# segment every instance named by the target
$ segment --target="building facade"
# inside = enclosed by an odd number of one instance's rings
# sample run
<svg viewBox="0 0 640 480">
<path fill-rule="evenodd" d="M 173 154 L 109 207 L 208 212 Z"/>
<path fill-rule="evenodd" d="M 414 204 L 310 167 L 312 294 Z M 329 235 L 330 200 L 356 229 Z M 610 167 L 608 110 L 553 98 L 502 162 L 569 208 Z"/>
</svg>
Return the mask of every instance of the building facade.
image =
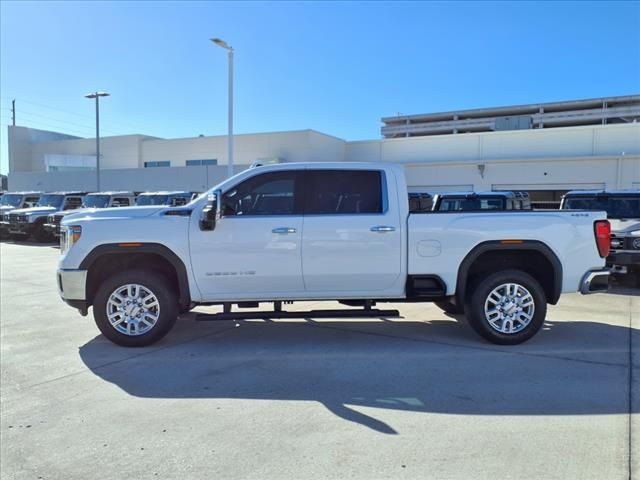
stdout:
<svg viewBox="0 0 640 480">
<path fill-rule="evenodd" d="M 467 131 L 447 125 L 447 131 L 441 130 L 442 122 L 456 122 L 467 119 L 462 111 L 443 121 L 442 115 L 451 116 L 452 112 L 413 116 L 414 123 L 397 124 L 383 118 L 383 139 L 351 142 L 312 130 L 235 135 L 234 166 L 238 172 L 257 161 L 272 162 L 366 161 L 399 163 L 405 166 L 410 190 L 434 193 L 455 190 L 527 190 L 536 201 L 557 202 L 566 190 L 588 188 L 640 188 L 640 95 L 617 104 L 609 99 L 614 113 L 607 111 L 595 119 L 591 101 L 584 101 L 583 115 L 566 110 L 561 112 L 547 104 L 537 109 L 563 116 L 563 125 L 538 118 L 526 119 L 531 106 L 482 109 L 482 128 L 477 131 Z M 202 192 L 225 178 L 227 161 L 227 137 L 223 135 L 175 139 L 165 139 L 141 135 L 128 135 L 101 138 L 101 185 L 102 189 L 147 190 L 177 189 Z M 9 126 L 9 189 L 14 190 L 59 190 L 68 189 L 95 190 L 95 139 L 80 138 L 23 127 Z M 412 132 L 388 131 L 398 126 L 421 126 Z M 573 115 L 573 124 L 567 119 Z M 437 123 L 435 131 L 429 130 Z"/>
</svg>

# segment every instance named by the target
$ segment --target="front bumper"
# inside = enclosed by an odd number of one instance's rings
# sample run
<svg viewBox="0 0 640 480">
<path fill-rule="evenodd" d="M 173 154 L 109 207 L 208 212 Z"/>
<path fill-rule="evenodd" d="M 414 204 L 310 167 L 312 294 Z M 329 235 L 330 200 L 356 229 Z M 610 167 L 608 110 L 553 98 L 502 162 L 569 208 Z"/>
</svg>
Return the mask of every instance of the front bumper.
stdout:
<svg viewBox="0 0 640 480">
<path fill-rule="evenodd" d="M 86 288 L 87 270 L 78 270 L 58 269 L 57 274 L 57 282 L 59 294 L 62 300 L 71 306 L 79 310 L 82 315 L 86 315 L 88 307 L 86 299 Z"/>
<path fill-rule="evenodd" d="M 32 235 L 35 225 L 28 222 L 10 222 L 8 226 L 8 230 L 10 234 L 25 234 Z"/>
<path fill-rule="evenodd" d="M 580 293 L 584 294 L 588 294 L 602 292 L 606 292 L 608 289 L 610 272 L 610 268 L 602 268 L 588 271 L 583 277 L 580 284 Z"/>
<path fill-rule="evenodd" d="M 46 231 L 56 237 L 60 237 L 60 224 L 52 223 L 47 223 L 43 225 L 43 226 L 45 230 Z"/>
<path fill-rule="evenodd" d="M 628 266 L 640 266 L 640 251 L 634 252 L 623 251 L 619 252 L 614 252 L 610 254 L 607 258 L 607 264 L 615 265 Z"/>
</svg>

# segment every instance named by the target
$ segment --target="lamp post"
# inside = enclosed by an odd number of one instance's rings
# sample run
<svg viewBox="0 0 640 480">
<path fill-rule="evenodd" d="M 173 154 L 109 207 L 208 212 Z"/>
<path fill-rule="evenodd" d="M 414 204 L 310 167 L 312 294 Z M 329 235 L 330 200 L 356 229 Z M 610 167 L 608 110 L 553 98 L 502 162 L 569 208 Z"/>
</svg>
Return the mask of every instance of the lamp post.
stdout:
<svg viewBox="0 0 640 480">
<path fill-rule="evenodd" d="M 228 177 L 233 176 L 233 61 L 234 49 L 223 40 L 218 38 L 212 38 L 211 41 L 228 52 Z"/>
<path fill-rule="evenodd" d="M 100 189 L 100 146 L 99 123 L 99 98 L 109 96 L 109 93 L 96 91 L 96 92 L 85 95 L 85 98 L 95 99 L 96 123 L 96 180 L 97 190 L 99 193 Z"/>
</svg>

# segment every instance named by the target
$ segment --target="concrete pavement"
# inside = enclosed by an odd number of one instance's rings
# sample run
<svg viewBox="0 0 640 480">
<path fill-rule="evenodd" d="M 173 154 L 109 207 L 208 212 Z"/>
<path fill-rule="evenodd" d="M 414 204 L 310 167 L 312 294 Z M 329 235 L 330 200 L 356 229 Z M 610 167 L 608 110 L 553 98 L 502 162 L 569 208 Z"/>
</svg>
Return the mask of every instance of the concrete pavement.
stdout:
<svg viewBox="0 0 640 480">
<path fill-rule="evenodd" d="M 0 467 L 3 479 L 135 478 L 376 479 L 416 478 L 473 479 L 515 478 L 616 479 L 639 478 L 640 434 L 639 342 L 640 298 L 637 292 L 617 288 L 616 293 L 588 296 L 568 295 L 550 309 L 544 330 L 527 344 L 502 348 L 481 341 L 461 319 L 451 318 L 430 304 L 398 305 L 403 319 L 234 321 L 196 322 L 193 314 L 186 315 L 164 341 L 145 349 L 124 349 L 103 339 L 90 317 L 84 318 L 58 300 L 54 275 L 58 252 L 53 246 L 5 244 L 0 245 L 1 281 L 1 374 Z M 325 304 L 300 304 L 295 309 L 326 308 Z M 634 369 L 630 368 L 630 345 L 634 342 Z"/>
</svg>

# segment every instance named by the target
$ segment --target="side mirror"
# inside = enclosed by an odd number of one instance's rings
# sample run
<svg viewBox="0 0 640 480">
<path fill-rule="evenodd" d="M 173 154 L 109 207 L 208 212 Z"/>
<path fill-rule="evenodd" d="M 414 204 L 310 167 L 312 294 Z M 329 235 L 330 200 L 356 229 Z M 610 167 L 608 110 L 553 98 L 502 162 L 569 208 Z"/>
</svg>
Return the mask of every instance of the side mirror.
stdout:
<svg viewBox="0 0 640 480">
<path fill-rule="evenodd" d="M 219 189 L 208 195 L 207 202 L 202 212 L 200 222 L 200 229 L 204 231 L 210 230 L 214 230 L 217 222 L 221 216 L 221 203 L 222 193 Z"/>
</svg>

